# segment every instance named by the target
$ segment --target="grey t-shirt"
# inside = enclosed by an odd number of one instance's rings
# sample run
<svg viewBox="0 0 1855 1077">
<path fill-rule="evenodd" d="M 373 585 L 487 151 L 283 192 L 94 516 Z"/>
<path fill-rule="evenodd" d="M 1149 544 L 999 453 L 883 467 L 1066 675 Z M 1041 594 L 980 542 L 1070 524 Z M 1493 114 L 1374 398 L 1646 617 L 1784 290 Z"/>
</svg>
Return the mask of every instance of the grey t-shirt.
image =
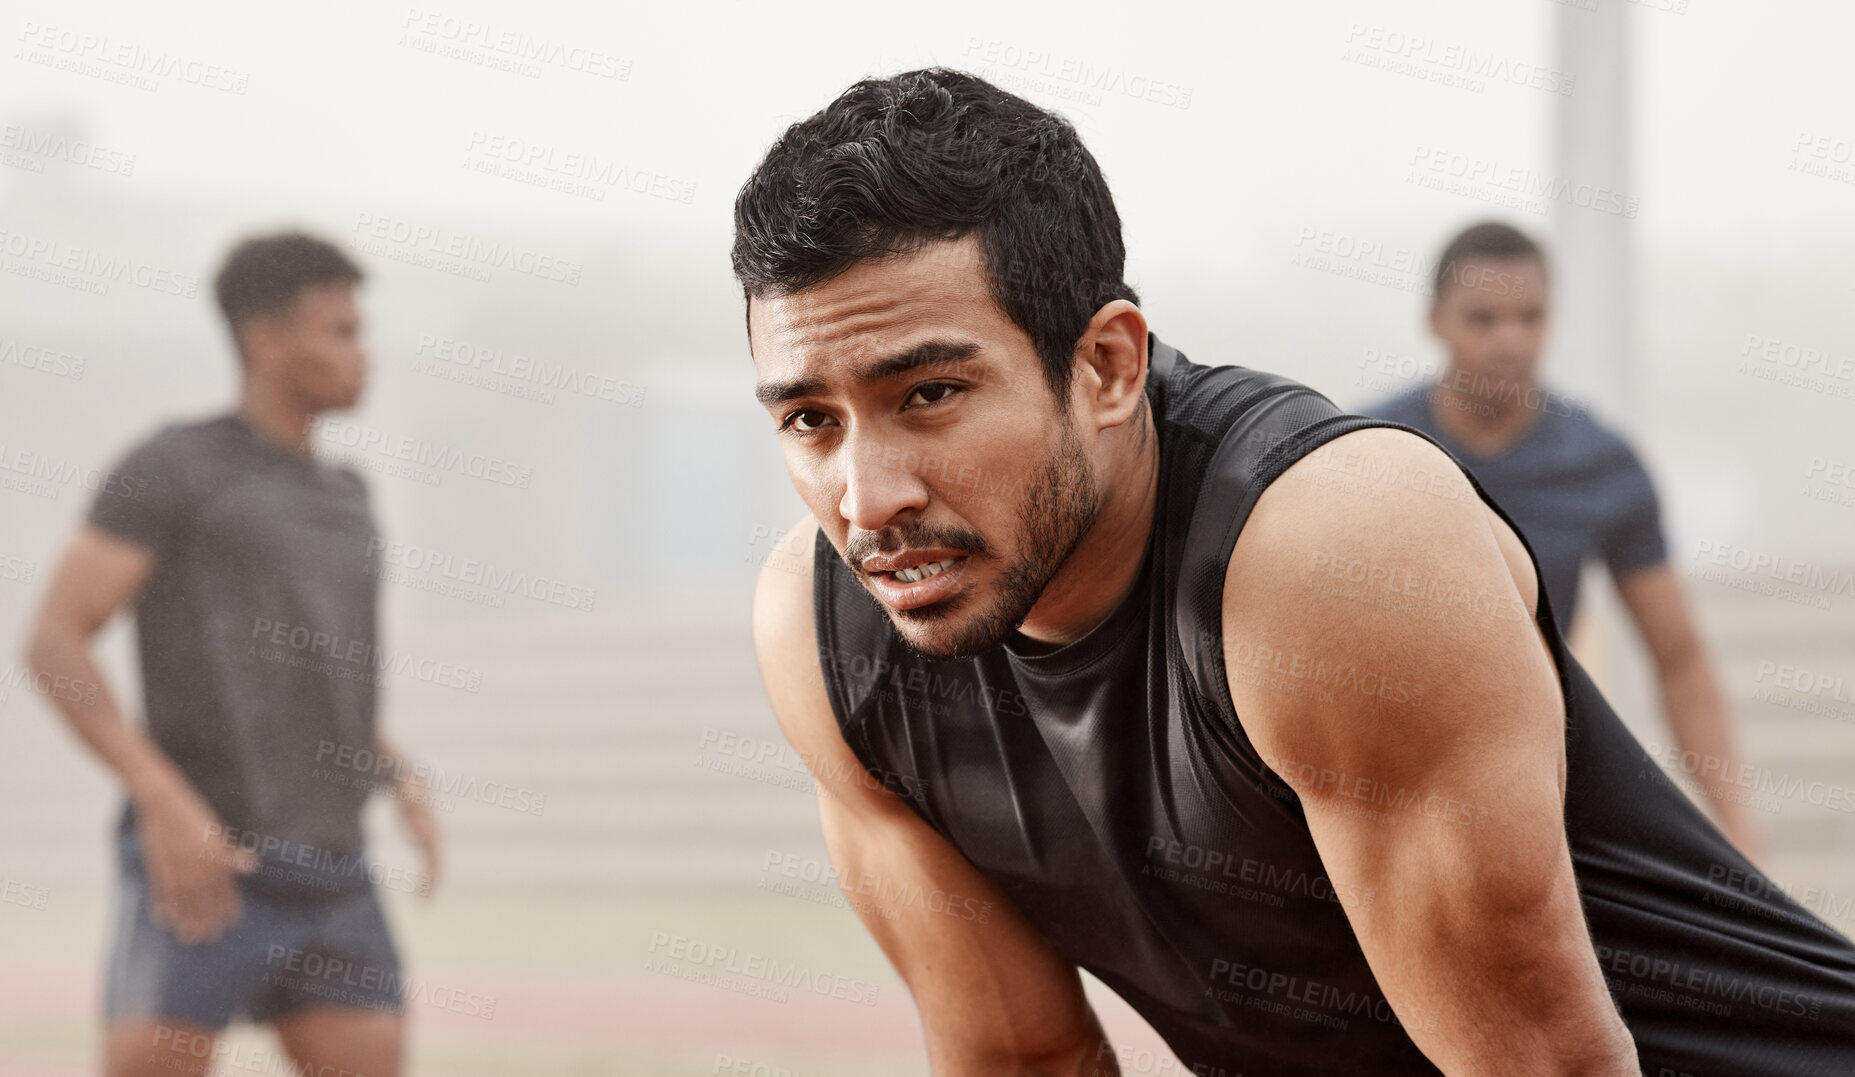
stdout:
<svg viewBox="0 0 1855 1077">
<path fill-rule="evenodd" d="M 289 453 L 234 414 L 194 423 L 168 425 L 129 452 L 114 471 L 125 479 L 104 490 L 91 505 L 89 523 L 153 552 L 157 564 L 135 607 L 147 732 L 206 798 L 227 829 L 221 843 L 253 849 L 267 862 L 310 873 L 353 872 L 362 850 L 359 812 L 373 784 L 369 773 L 333 765 L 374 744 L 378 543 L 365 488 L 358 475 Z"/>
<path fill-rule="evenodd" d="M 1537 557 L 1555 619 L 1562 631 L 1570 631 L 1577 602 L 1580 570 L 1587 559 L 1603 558 L 1614 578 L 1666 561 L 1667 554 L 1656 492 L 1646 470 L 1624 439 L 1595 422 L 1588 412 L 1555 394 L 1544 394 L 1538 419 L 1512 446 L 1493 456 L 1480 456 L 1442 432 L 1427 401 L 1431 385 L 1422 385 L 1360 410 L 1359 414 L 1391 420 L 1425 432 L 1446 447 L 1518 524 Z"/>
</svg>

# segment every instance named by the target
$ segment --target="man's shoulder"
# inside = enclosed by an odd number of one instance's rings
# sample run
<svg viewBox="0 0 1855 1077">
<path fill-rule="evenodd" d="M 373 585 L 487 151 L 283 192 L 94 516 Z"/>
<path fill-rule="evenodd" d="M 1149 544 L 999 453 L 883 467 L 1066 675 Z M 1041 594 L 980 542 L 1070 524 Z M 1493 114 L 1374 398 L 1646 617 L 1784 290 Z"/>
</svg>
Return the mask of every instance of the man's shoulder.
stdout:
<svg viewBox="0 0 1855 1077">
<path fill-rule="evenodd" d="M 835 648 L 836 625 L 828 614 L 822 621 L 816 614 L 814 558 L 818 556 L 817 544 L 826 541 L 814 517 L 808 513 L 785 531 L 768 536 L 771 546 L 763 556 L 752 607 L 752 636 L 761 673 L 777 719 L 790 742 L 807 756 L 843 750 L 835 686 L 826 676 L 846 663 L 826 660 L 826 648 Z"/>
<path fill-rule="evenodd" d="M 800 666 L 817 667 L 817 627 L 814 609 L 814 568 L 815 546 L 822 532 L 813 516 L 809 513 L 783 531 L 772 531 L 765 538 L 766 546 L 758 548 L 759 570 L 753 598 L 751 620 L 755 648 L 763 665 L 773 663 L 789 669 Z"/>
<path fill-rule="evenodd" d="M 1270 601 L 1276 615 L 1292 619 L 1321 618 L 1355 603 L 1409 605 L 1413 612 L 1437 613 L 1406 601 L 1413 592 L 1430 593 L 1433 583 L 1447 583 L 1439 569 L 1453 554 L 1481 541 L 1485 528 L 1479 495 L 1462 467 L 1444 450 L 1421 435 L 1394 427 L 1364 426 L 1339 435 L 1289 464 L 1262 490 L 1231 551 L 1223 603 L 1225 611 L 1257 607 L 1264 594 L 1281 600 L 1281 587 L 1350 594 L 1353 602 Z"/>
<path fill-rule="evenodd" d="M 1189 430 L 1202 439 L 1217 441 L 1243 412 L 1273 393 L 1298 390 L 1313 392 L 1311 388 L 1292 377 L 1264 369 L 1232 363 L 1212 365 L 1191 360 L 1182 352 L 1156 340 L 1150 376 L 1160 380 L 1162 410 L 1156 417 L 1175 430 Z"/>
<path fill-rule="evenodd" d="M 130 445 L 115 458 L 99 483 L 98 510 L 106 515 L 117 503 L 154 504 L 177 508 L 191 501 L 196 493 L 214 486 L 214 462 L 224 458 L 227 443 L 226 416 L 213 416 L 208 418 L 165 422 Z"/>
<path fill-rule="evenodd" d="M 1359 530 L 1360 526 L 1406 517 L 1419 524 L 1433 516 L 1433 500 L 1473 504 L 1479 499 L 1460 464 L 1444 449 L 1422 433 L 1374 421 L 1345 429 L 1292 460 L 1262 489 L 1253 516 L 1259 524 L 1264 514 L 1278 518 L 1295 531 Z M 1441 486 L 1432 476 L 1446 480 Z"/>
<path fill-rule="evenodd" d="M 786 618 L 802 613 L 809 620 L 814 578 L 815 547 L 822 530 L 809 512 L 784 530 L 768 530 L 766 535 L 755 537 L 756 546 L 750 557 L 758 555 L 759 572 L 756 587 L 756 611 L 764 604 L 770 613 Z"/>
<path fill-rule="evenodd" d="M 1316 544 L 1359 524 L 1362 503 L 1368 510 L 1384 500 L 1397 482 L 1412 482 L 1452 497 L 1474 496 L 1453 461 L 1422 433 L 1391 420 L 1343 409 L 1313 387 L 1284 375 L 1245 370 L 1231 384 L 1242 385 L 1209 454 L 1175 453 L 1177 503 L 1169 502 L 1167 514 L 1184 533 L 1174 590 L 1183 609 L 1179 628 L 1184 638 L 1214 638 L 1223 622 L 1223 610 L 1242 587 L 1230 587 L 1233 548 L 1272 547 L 1262 559 L 1273 573 L 1297 557 L 1304 563 Z M 1187 649 L 1187 662 L 1210 692 L 1218 693 L 1215 654 Z"/>
<path fill-rule="evenodd" d="M 1316 387 L 1284 373 L 1234 364 L 1211 366 L 1190 362 L 1183 358 L 1167 374 L 1162 440 L 1192 451 L 1173 451 L 1165 464 L 1192 487 L 1188 516 L 1195 528 L 1201 515 L 1214 527 L 1225 527 L 1230 510 L 1243 517 L 1253 500 L 1288 467 L 1336 437 L 1361 427 L 1384 425 L 1377 417 L 1344 409 Z"/>
<path fill-rule="evenodd" d="M 209 416 L 163 421 L 133 443 L 124 455 L 125 459 L 134 458 L 168 461 L 184 459 L 221 450 L 228 442 L 229 426 L 233 420 L 228 414 L 214 414 Z"/>
<path fill-rule="evenodd" d="M 1461 469 L 1445 451 L 1411 431 L 1380 426 L 1351 430 L 1333 440 L 1334 460 L 1307 455 L 1287 468 L 1264 492 L 1230 553 L 1221 605 L 1224 647 L 1262 647 L 1297 669 L 1304 663 L 1350 663 L 1361 674 L 1424 680 L 1447 664 L 1447 658 L 1499 624 L 1529 621 L 1524 596 L 1508 587 L 1514 568 L 1486 521 L 1481 501 Z M 1262 702 L 1292 722 L 1336 702 L 1319 694 L 1302 694 L 1259 682 L 1230 689 L 1240 715 L 1246 697 L 1262 717 Z M 1429 481 L 1440 474 L 1448 484 Z"/>
</svg>

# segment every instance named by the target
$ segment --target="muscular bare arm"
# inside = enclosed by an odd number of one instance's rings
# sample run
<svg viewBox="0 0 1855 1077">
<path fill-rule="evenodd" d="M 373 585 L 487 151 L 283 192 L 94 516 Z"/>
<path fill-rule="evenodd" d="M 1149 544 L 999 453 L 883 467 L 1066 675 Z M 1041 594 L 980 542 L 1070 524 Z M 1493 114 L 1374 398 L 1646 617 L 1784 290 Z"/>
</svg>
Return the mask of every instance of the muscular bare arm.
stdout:
<svg viewBox="0 0 1855 1077">
<path fill-rule="evenodd" d="M 154 916 L 186 943 L 210 941 L 240 916 L 240 904 L 233 873 L 254 871 L 258 864 L 253 854 L 213 839 L 224 834 L 219 820 L 187 778 L 138 726 L 126 722 L 90 653 L 90 640 L 115 613 L 131 603 L 155 570 L 153 555 L 96 527 L 85 526 L 74 537 L 53 577 L 30 636 L 25 660 L 36 681 L 55 686 L 46 693 L 73 732 L 118 776 L 136 807 L 144 861 L 149 872 Z"/>
<path fill-rule="evenodd" d="M 818 659 L 809 572 L 812 554 L 816 524 L 809 515 L 791 530 L 760 575 L 752 624 L 759 663 L 776 718 L 816 778 L 823 834 L 842 889 L 915 998 L 925 1030 L 932 1068 L 937 1077 L 1112 1077 L 1119 1071 L 1082 989 L 1077 970 L 1050 949 L 1000 890 L 863 767 L 840 734 L 825 689 Z M 970 900 L 878 903 L 867 895 L 938 891 Z"/>
<path fill-rule="evenodd" d="M 1741 771 L 1728 712 L 1673 568 L 1665 562 L 1618 578 L 1615 583 L 1655 664 L 1663 712 L 1682 755 L 1685 769 L 1705 793 L 1705 802 L 1733 843 L 1752 860 L 1763 856 L 1762 842 L 1750 812 L 1739 798 L 1744 791 L 1730 779 Z M 1692 767 L 1684 763 L 1691 758 L 1697 761 Z"/>
<path fill-rule="evenodd" d="M 1226 664 L 1231 696 L 1251 742 L 1301 798 L 1313 840 L 1339 895 L 1375 892 L 1393 900 L 1343 905 L 1376 980 L 1419 1049 L 1451 1077 L 1497 1073 L 1514 1077 L 1639 1077 L 1634 1045 L 1606 989 L 1586 927 L 1564 829 L 1564 708 L 1553 660 L 1531 614 L 1538 597 L 1531 564 L 1513 533 L 1475 498 L 1387 482 L 1373 498 L 1318 483 L 1277 480 L 1264 491 L 1232 554 L 1223 599 L 1225 656 L 1267 647 L 1293 664 L 1350 666 L 1356 674 L 1323 696 Z M 1444 453 L 1406 432 L 1370 427 L 1341 437 L 1397 474 L 1460 473 Z"/>
</svg>

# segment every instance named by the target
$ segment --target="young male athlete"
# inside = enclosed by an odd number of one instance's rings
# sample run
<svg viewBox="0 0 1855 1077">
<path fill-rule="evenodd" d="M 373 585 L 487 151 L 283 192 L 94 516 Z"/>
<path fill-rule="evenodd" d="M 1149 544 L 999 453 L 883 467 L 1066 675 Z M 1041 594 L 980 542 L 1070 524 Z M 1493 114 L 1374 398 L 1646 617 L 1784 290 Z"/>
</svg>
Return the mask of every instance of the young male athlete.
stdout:
<svg viewBox="0 0 1855 1077">
<path fill-rule="evenodd" d="M 202 421 L 169 425 L 132 450 L 94 503 L 52 581 L 28 648 L 33 669 L 97 689 L 59 694 L 56 703 L 73 730 L 122 781 L 127 795 L 117 838 L 120 881 L 105 993 L 105 1072 L 113 1077 L 207 1072 L 219 1031 L 237 1016 L 272 1025 L 301 1072 L 395 1077 L 401 1056 L 399 965 L 364 852 L 359 813 L 380 769 L 343 764 L 363 757 L 399 758 L 375 730 L 377 538 L 364 486 L 354 472 L 318 464 L 309 450 L 310 421 L 322 411 L 352 407 L 360 397 L 366 365 L 354 292 L 362 273 L 338 248 L 308 235 L 289 233 L 247 240 L 230 252 L 215 285 L 243 367 L 237 410 Z M 88 651 L 89 640 L 117 611 L 132 605 L 136 615 L 146 728 L 127 722 Z M 425 892 L 437 871 L 436 824 L 418 789 L 403 779 L 398 790 L 405 820 L 425 856 Z"/>
<path fill-rule="evenodd" d="M 1197 365 L 1152 335 L 1123 276 L 1120 222 L 1100 171 L 1068 123 L 975 77 L 937 68 L 859 83 L 776 141 L 738 196 L 733 266 L 745 289 L 758 397 L 777 429 L 789 475 L 809 510 L 759 581 L 753 621 L 761 668 L 777 718 L 818 779 L 823 832 L 843 887 L 917 999 L 936 1074 L 1107 1074 L 1117 1069 L 1075 973 L 1084 966 L 1139 1010 L 1194 1074 L 1729 1075 L 1816 1077 L 1855 1072 L 1855 946 L 1766 882 L 1646 756 L 1564 647 L 1530 550 L 1506 517 L 1436 443 L 1409 428 L 1346 413 L 1296 381 L 1258 369 Z"/>
<path fill-rule="evenodd" d="M 1758 860 L 1762 841 L 1732 776 L 1740 772 L 1728 712 L 1667 552 L 1653 481 L 1625 439 L 1538 382 L 1537 370 L 1549 316 L 1549 284 L 1545 254 L 1534 240 L 1507 224 L 1482 221 L 1452 236 L 1436 261 L 1428 320 L 1431 330 L 1448 351 L 1448 367 L 1436 378 L 1359 411 L 1425 432 L 1463 465 L 1512 518 L 1535 553 L 1555 617 L 1571 639 L 1583 562 L 1602 558 L 1655 666 L 1663 709 L 1678 749 L 1726 834 L 1749 856 Z"/>
</svg>

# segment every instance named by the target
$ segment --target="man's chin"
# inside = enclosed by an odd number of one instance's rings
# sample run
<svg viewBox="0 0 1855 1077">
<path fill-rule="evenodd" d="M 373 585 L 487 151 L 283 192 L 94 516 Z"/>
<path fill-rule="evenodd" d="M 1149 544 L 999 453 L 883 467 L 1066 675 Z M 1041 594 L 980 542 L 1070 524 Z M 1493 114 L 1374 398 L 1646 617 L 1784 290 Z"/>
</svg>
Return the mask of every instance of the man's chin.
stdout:
<svg viewBox="0 0 1855 1077">
<path fill-rule="evenodd" d="M 1009 625 L 997 626 L 987 623 L 987 618 L 952 608 L 944 609 L 938 603 L 933 606 L 907 611 L 889 610 L 892 624 L 903 641 L 917 654 L 933 660 L 955 660 L 973 657 L 998 645 L 1011 630 Z"/>
</svg>

